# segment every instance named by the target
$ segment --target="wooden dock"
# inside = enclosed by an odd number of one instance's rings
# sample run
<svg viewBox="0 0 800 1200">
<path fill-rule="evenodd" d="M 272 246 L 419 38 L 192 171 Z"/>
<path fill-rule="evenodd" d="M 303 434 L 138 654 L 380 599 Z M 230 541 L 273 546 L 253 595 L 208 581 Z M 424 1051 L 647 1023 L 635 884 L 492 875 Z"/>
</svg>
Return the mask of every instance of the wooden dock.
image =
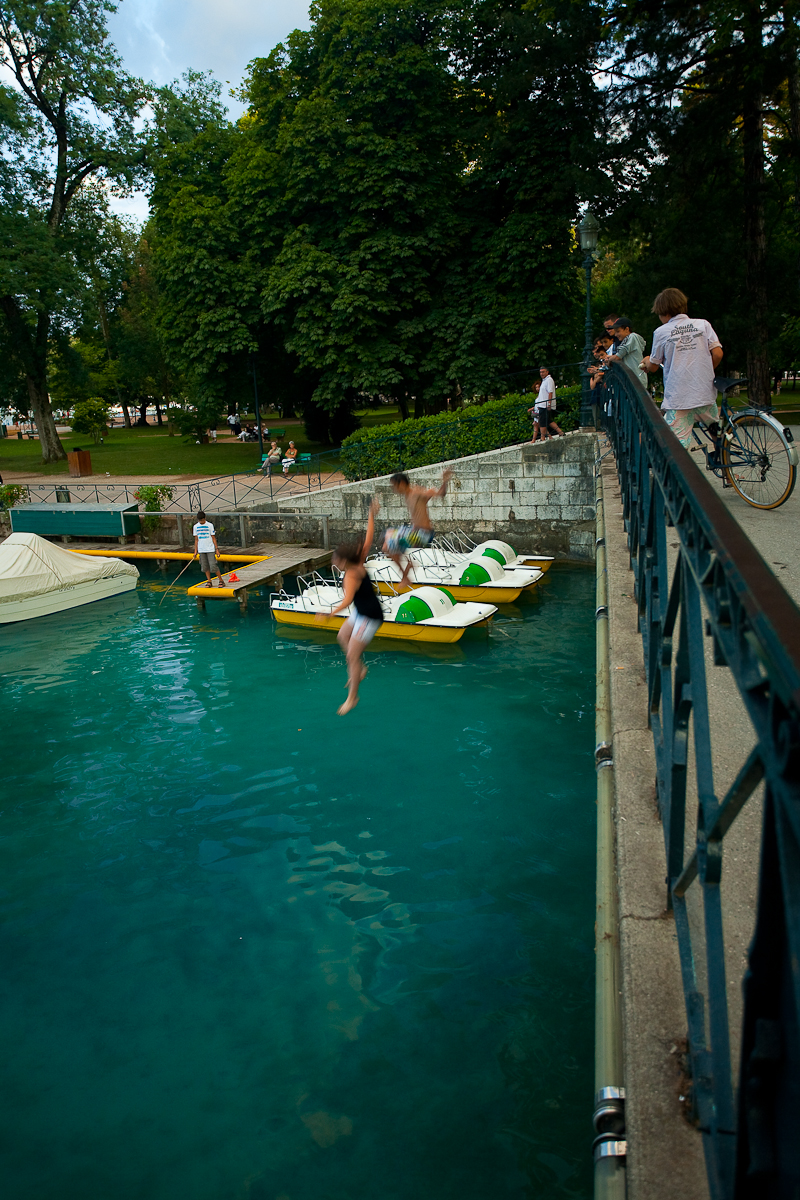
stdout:
<svg viewBox="0 0 800 1200">
<path fill-rule="evenodd" d="M 327 566 L 331 562 L 332 552 L 321 548 L 279 544 L 263 544 L 252 548 L 256 554 L 261 553 L 263 557 L 223 574 L 223 587 L 218 586 L 218 581 L 214 578 L 210 587 L 206 581 L 188 588 L 187 595 L 195 597 L 199 608 L 204 609 L 207 600 L 237 600 L 242 612 L 246 611 L 249 590 L 269 585 L 279 589 L 283 586 L 283 576 L 287 574 L 301 574 Z"/>
</svg>

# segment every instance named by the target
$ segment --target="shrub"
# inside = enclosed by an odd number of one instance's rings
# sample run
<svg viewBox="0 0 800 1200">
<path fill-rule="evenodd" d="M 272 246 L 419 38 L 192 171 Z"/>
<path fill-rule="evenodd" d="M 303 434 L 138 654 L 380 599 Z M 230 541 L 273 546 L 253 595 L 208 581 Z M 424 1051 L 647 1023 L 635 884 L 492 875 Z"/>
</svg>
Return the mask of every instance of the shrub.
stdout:
<svg viewBox="0 0 800 1200">
<path fill-rule="evenodd" d="M 20 485 L 13 485 L 9 484 L 0 486 L 0 511 L 4 511 L 9 509 L 19 502 L 27 497 L 27 487 Z"/>
<path fill-rule="evenodd" d="M 100 439 L 107 430 L 108 405 L 106 401 L 98 397 L 92 397 L 75 405 L 71 425 L 74 433 L 92 435 L 95 444 L 99 443 Z"/>
<path fill-rule="evenodd" d="M 527 409 L 533 406 L 535 395 L 511 394 L 470 409 L 361 429 L 349 436 L 342 444 L 342 471 L 348 480 L 370 478 L 478 453 L 529 440 L 532 435 L 532 421 Z M 557 422 L 564 432 L 577 427 L 579 420 L 580 388 L 559 389 L 557 396 Z"/>
<path fill-rule="evenodd" d="M 174 488 L 166 485 L 141 485 L 134 494 L 135 499 L 145 505 L 145 513 L 161 513 L 163 509 L 163 502 L 166 500 L 170 501 L 174 499 Z M 141 520 L 142 526 L 148 534 L 158 526 L 160 518 L 156 516 L 143 516 Z"/>
</svg>

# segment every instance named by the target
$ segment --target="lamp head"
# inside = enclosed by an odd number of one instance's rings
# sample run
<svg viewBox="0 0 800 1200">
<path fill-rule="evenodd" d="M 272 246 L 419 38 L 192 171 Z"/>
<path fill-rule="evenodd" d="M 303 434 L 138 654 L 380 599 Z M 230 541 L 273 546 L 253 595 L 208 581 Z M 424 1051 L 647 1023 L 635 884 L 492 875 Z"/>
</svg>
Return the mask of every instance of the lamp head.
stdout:
<svg viewBox="0 0 800 1200">
<path fill-rule="evenodd" d="M 593 252 L 597 246 L 599 238 L 600 225 L 596 217 L 587 209 L 577 227 L 577 231 L 579 238 L 581 248 L 584 252 L 589 253 Z"/>
</svg>

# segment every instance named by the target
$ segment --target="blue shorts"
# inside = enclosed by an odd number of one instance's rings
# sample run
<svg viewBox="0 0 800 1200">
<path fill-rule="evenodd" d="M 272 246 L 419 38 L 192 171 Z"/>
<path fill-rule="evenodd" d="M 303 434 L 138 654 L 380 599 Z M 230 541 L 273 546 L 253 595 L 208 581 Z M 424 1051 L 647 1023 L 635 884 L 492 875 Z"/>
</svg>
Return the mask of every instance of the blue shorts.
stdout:
<svg viewBox="0 0 800 1200">
<path fill-rule="evenodd" d="M 389 552 L 402 554 L 409 549 L 416 548 L 422 548 L 430 546 L 434 538 L 434 530 L 417 528 L 408 523 L 395 528 L 386 529 L 384 545 Z"/>
</svg>

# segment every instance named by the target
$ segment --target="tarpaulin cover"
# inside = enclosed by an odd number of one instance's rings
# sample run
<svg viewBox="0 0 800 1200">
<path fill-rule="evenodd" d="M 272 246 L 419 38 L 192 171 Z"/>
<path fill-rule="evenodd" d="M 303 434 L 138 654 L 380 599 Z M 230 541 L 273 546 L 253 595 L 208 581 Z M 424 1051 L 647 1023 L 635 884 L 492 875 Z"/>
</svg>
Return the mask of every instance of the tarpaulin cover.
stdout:
<svg viewBox="0 0 800 1200">
<path fill-rule="evenodd" d="M 126 575 L 138 577 L 139 572 L 135 566 L 120 559 L 100 557 L 87 557 L 62 549 L 36 534 L 30 533 L 12 533 L 0 546 L 0 603 L 17 601 L 105 578 Z"/>
</svg>

